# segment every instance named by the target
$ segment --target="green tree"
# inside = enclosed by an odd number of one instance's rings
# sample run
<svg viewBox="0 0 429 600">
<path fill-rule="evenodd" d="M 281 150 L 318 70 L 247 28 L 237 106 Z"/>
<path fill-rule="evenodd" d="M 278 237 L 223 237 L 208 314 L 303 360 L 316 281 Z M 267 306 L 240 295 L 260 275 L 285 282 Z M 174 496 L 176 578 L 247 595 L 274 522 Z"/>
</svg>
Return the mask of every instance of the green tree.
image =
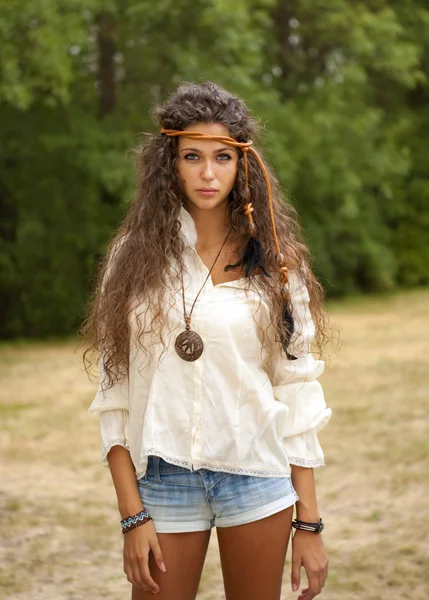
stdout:
<svg viewBox="0 0 429 600">
<path fill-rule="evenodd" d="M 133 193 L 133 163 L 127 150 L 138 142 L 139 133 L 152 128 L 149 110 L 181 81 L 212 79 L 243 97 L 264 125 L 265 150 L 299 212 L 315 259 L 315 266 L 330 295 L 428 283 L 428 250 L 425 238 L 429 222 L 425 134 L 428 128 L 429 8 L 420 0 L 355 2 L 351 0 L 320 1 L 258 0 L 140 0 L 60 0 L 0 0 L 0 289 L 1 337 L 68 333 L 74 331 L 83 316 L 95 264 Z"/>
<path fill-rule="evenodd" d="M 272 7 L 269 41 L 265 48 L 267 83 L 278 91 L 281 105 L 274 115 L 281 129 L 271 135 L 275 138 L 281 137 L 272 156 L 300 212 L 316 262 L 316 267 L 331 293 L 343 293 L 348 291 L 392 288 L 399 277 L 399 264 L 392 233 L 392 221 L 403 217 L 404 204 L 400 189 L 412 170 L 412 155 L 409 140 L 413 119 L 407 107 L 407 98 L 418 88 L 427 89 L 427 78 L 422 67 L 422 44 L 414 37 L 414 30 L 388 2 L 357 3 L 345 0 L 337 0 L 328 4 L 318 1 L 293 2 L 278 0 Z M 420 28 L 427 32 L 428 11 L 420 9 Z M 279 144 L 290 148 L 287 162 Z"/>
</svg>

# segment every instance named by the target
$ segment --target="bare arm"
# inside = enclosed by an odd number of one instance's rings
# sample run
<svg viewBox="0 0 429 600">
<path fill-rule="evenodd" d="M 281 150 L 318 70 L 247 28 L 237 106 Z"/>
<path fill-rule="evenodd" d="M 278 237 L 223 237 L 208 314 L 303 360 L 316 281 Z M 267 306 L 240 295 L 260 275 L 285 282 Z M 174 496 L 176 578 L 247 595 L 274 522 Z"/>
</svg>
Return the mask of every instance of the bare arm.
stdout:
<svg viewBox="0 0 429 600">
<path fill-rule="evenodd" d="M 297 530 L 293 536 L 292 545 L 292 560 L 291 583 L 293 591 L 299 590 L 300 581 L 300 571 L 302 565 L 307 573 L 308 587 L 303 589 L 297 600 L 311 600 L 322 591 L 328 572 L 328 560 L 325 548 L 320 534 L 301 530 Z M 296 504 L 297 519 L 314 523 L 319 521 L 320 517 L 317 501 L 313 469 L 291 465 L 292 471 L 292 481 L 299 498 Z"/>
<path fill-rule="evenodd" d="M 317 522 L 320 518 L 319 510 L 318 510 L 314 476 L 314 472 L 312 468 L 307 468 L 291 465 L 292 471 L 292 482 L 299 498 L 296 504 L 297 519 L 309 522 Z"/>
<path fill-rule="evenodd" d="M 117 445 L 112 447 L 107 457 L 117 497 L 119 511 L 122 519 L 139 512 L 144 509 L 139 493 L 133 464 L 128 450 L 121 446 Z"/>
<path fill-rule="evenodd" d="M 144 590 L 160 592 L 160 588 L 151 576 L 149 569 L 148 551 L 152 550 L 156 563 L 161 570 L 166 571 L 161 550 L 153 521 L 149 520 L 145 524 L 125 533 L 124 538 L 124 570 L 130 583 Z M 128 450 L 121 446 L 117 445 L 112 447 L 107 456 L 108 461 L 117 497 L 119 511 L 122 518 L 134 515 L 144 509 L 140 496 L 136 479 L 134 467 Z"/>
</svg>

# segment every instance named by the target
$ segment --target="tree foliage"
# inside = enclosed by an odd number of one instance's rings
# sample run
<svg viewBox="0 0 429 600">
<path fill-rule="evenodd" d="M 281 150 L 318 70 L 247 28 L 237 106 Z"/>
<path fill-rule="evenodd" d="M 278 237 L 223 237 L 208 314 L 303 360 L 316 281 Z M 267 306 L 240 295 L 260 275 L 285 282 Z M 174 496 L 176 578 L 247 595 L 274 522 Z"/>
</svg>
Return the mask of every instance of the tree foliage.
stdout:
<svg viewBox="0 0 429 600">
<path fill-rule="evenodd" d="M 180 81 L 211 79 L 242 96 L 264 125 L 264 149 L 300 215 L 317 270 L 329 294 L 392 289 L 396 286 L 428 284 L 429 185 L 425 147 L 429 121 L 429 8 L 422 0 L 314 1 L 262 0 L 139 0 L 61 0 L 0 0 L 0 288 L 1 337 L 72 333 L 82 319 L 96 260 L 120 219 L 132 194 L 133 161 L 127 150 L 138 142 L 138 134 L 151 128 L 149 112 L 154 103 L 164 98 Z"/>
</svg>

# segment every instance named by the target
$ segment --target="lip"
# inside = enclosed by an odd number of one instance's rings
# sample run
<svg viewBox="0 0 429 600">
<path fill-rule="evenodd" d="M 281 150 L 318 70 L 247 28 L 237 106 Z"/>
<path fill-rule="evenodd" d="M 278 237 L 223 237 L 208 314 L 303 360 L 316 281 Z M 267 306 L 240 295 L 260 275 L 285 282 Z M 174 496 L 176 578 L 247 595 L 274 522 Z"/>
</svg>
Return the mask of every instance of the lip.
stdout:
<svg viewBox="0 0 429 600">
<path fill-rule="evenodd" d="M 204 196 L 210 196 L 215 194 L 219 191 L 215 189 L 207 189 L 201 188 L 203 189 L 199 189 L 196 191 Z"/>
</svg>

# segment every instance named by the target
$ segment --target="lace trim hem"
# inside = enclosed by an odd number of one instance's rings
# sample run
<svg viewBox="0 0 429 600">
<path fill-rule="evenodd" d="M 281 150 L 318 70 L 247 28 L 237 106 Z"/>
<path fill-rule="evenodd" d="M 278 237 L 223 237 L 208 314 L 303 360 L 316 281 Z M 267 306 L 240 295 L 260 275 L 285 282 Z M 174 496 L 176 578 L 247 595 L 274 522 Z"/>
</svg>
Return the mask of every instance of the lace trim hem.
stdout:
<svg viewBox="0 0 429 600">
<path fill-rule="evenodd" d="M 196 463 L 194 466 L 195 470 L 202 468 L 214 471 L 221 471 L 226 472 L 232 474 L 236 474 L 256 476 L 263 477 L 290 477 L 290 469 L 286 471 L 258 471 L 253 469 L 237 468 L 233 468 L 222 466 L 211 465 L 207 463 Z"/>
<path fill-rule="evenodd" d="M 175 459 L 168 456 L 162 452 L 154 448 L 150 448 L 145 451 L 146 459 L 148 455 L 155 455 L 160 457 L 167 462 L 192 470 L 205 469 L 213 471 L 219 471 L 234 474 L 246 475 L 264 477 L 290 477 L 290 468 L 288 468 L 284 471 L 261 471 L 253 469 L 243 468 L 235 468 L 222 465 L 215 465 L 203 462 L 195 462 Z M 138 475 L 138 478 L 142 477 L 144 473 Z"/>
<path fill-rule="evenodd" d="M 103 447 L 102 455 L 102 459 L 103 465 L 108 467 L 109 465 L 107 460 L 107 456 L 112 447 L 116 445 L 119 445 L 123 447 L 127 450 L 130 451 L 130 449 L 128 445 L 124 440 L 118 439 L 114 439 L 109 442 L 108 446 Z"/>
<path fill-rule="evenodd" d="M 323 459 L 315 460 L 309 460 L 293 457 L 289 457 L 289 463 L 298 466 L 309 468 L 316 468 L 320 467 L 325 466 L 325 463 Z"/>
</svg>

